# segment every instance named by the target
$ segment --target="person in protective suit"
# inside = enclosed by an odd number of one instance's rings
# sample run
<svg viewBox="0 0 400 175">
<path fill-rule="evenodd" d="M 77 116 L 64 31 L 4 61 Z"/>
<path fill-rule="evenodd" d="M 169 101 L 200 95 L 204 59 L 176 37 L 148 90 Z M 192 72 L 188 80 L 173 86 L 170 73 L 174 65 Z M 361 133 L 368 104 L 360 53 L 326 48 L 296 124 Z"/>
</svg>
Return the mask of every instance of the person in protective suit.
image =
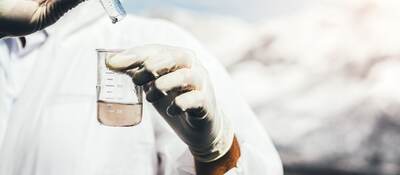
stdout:
<svg viewBox="0 0 400 175">
<path fill-rule="evenodd" d="M 164 175 L 189 174 L 215 175 L 224 174 L 273 175 L 283 174 L 280 159 L 270 139 L 249 107 L 236 91 L 236 87 L 218 61 L 201 46 L 190 34 L 171 23 L 156 19 L 149 19 L 130 15 L 116 25 L 111 24 L 96 1 L 84 2 L 52 26 L 66 12 L 81 2 L 76 0 L 32 1 L 24 0 L 20 1 L 0 0 L 0 17 L 0 45 L 0 174 L 5 175 L 91 175 L 160 174 Z M 143 86 L 148 103 L 145 103 L 142 123 L 134 127 L 124 128 L 113 128 L 100 125 L 96 120 L 96 48 L 109 48 L 124 49 L 125 51 L 106 60 L 107 67 L 131 75 L 135 84 Z"/>
</svg>

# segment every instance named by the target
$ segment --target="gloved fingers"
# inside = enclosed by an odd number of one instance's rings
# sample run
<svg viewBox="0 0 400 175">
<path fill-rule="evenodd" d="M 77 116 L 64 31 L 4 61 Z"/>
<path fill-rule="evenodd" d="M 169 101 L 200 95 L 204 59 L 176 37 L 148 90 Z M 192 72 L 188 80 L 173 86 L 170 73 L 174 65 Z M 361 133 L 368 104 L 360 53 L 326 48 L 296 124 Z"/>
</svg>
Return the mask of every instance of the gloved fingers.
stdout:
<svg viewBox="0 0 400 175">
<path fill-rule="evenodd" d="M 126 71 L 130 69 L 137 68 L 141 68 L 135 72 L 130 71 L 134 81 L 138 85 L 143 85 L 161 76 L 169 73 L 181 68 L 187 68 L 191 67 L 194 54 L 190 51 L 186 49 L 178 48 L 170 46 L 156 45 L 144 45 L 146 46 L 137 47 L 125 51 L 112 57 L 106 59 L 106 66 L 112 70 L 119 71 Z"/>
<path fill-rule="evenodd" d="M 54 2 L 52 3 L 59 3 L 63 5 L 65 5 L 72 4 L 69 6 L 73 5 L 76 5 L 82 2 L 87 1 L 85 0 L 53 0 Z M 47 1 L 45 0 L 37 0 L 40 2 Z"/>
<path fill-rule="evenodd" d="M 182 58 L 192 57 L 190 55 L 194 54 L 185 49 L 176 48 L 169 46 L 152 44 L 150 45 L 146 45 L 129 49 L 122 52 L 106 59 L 106 64 L 111 70 L 121 71 L 141 66 L 146 60 L 153 57 L 164 58 L 168 55 L 179 60 Z"/>
<path fill-rule="evenodd" d="M 139 69 L 132 74 L 132 79 L 135 84 L 141 86 L 147 84 L 156 79 L 155 75 L 147 69 L 143 67 Z"/>
<path fill-rule="evenodd" d="M 180 94 L 193 90 L 201 90 L 203 85 L 202 84 L 203 81 L 201 76 L 200 75 L 193 72 L 192 69 L 184 68 L 171 73 L 165 75 L 159 78 L 152 84 L 153 86 L 147 91 L 146 92 L 146 97 L 149 102 L 154 102 L 174 91 L 174 94 L 180 95 Z"/>
<path fill-rule="evenodd" d="M 153 81 L 148 83 L 142 86 L 145 88 L 143 88 L 146 95 L 146 100 L 151 103 L 155 103 L 156 102 L 160 99 L 164 97 L 166 97 L 167 94 L 164 93 L 157 89 L 154 84 L 156 83 Z"/>
<path fill-rule="evenodd" d="M 161 54 L 151 57 L 144 61 L 143 66 L 143 67 L 134 74 L 133 79 L 134 83 L 138 85 L 143 85 L 160 77 L 167 74 L 183 68 L 190 68 L 191 66 L 191 58 L 185 57 L 180 57 L 182 58 L 172 56 L 167 53 L 164 54 L 160 53 Z"/>
<path fill-rule="evenodd" d="M 161 51 L 156 55 L 150 57 L 146 60 L 144 64 L 146 69 L 147 69 L 151 72 L 158 77 L 174 71 L 181 68 L 190 68 L 192 65 L 192 59 L 195 57 L 192 54 L 184 49 L 178 50 L 179 49 L 169 48 L 171 49 Z"/>
<path fill-rule="evenodd" d="M 37 4 L 38 2 L 38 7 L 32 17 L 32 21 L 35 21 L 35 31 L 40 30 L 44 28 L 53 24 L 59 19 L 67 12 L 71 9 L 75 7 L 79 4 L 85 0 L 36 0 Z"/>
<path fill-rule="evenodd" d="M 138 68 L 135 68 L 127 70 L 124 72 L 131 77 L 133 77 L 135 73 L 140 69 Z"/>
<path fill-rule="evenodd" d="M 48 0 L 37 0 L 40 4 L 49 3 L 49 10 L 58 10 L 56 11 L 51 11 L 51 13 L 53 13 L 56 15 L 58 15 L 57 18 L 61 17 L 61 16 L 69 10 L 75 7 L 79 4 L 85 1 L 85 0 Z"/>
<path fill-rule="evenodd" d="M 0 31 L 1 35 L 10 36 L 15 36 L 26 35 L 34 32 L 34 20 L 32 24 L 32 17 L 38 9 L 39 6 L 37 2 L 31 1 L 27 1 L 5 0 L 0 0 Z"/>
<path fill-rule="evenodd" d="M 141 67 L 144 62 L 148 58 L 158 54 L 159 52 L 163 50 L 163 47 L 159 45 L 144 45 L 146 46 L 135 47 L 124 51 L 106 59 L 106 64 L 109 69 L 117 71 L 123 71 L 131 69 Z"/>
<path fill-rule="evenodd" d="M 140 67 L 143 63 L 145 59 L 146 58 L 133 54 L 132 54 L 128 51 L 124 52 L 123 52 L 112 57 L 108 57 L 106 60 L 106 65 L 109 69 L 117 71 L 123 71 Z"/>
<path fill-rule="evenodd" d="M 26 35 L 35 32 L 55 23 L 57 20 L 69 10 L 76 6 L 84 0 L 0 0 L 0 35 L 11 36 L 17 36 Z"/>
<path fill-rule="evenodd" d="M 197 90 L 193 90 L 182 94 L 176 97 L 174 101 L 172 103 L 168 108 L 166 113 L 172 117 L 173 117 L 183 113 L 184 112 L 186 112 L 191 119 L 195 119 L 200 120 L 204 119 L 207 115 L 208 111 L 207 112 L 206 101 L 205 95 L 202 92 Z"/>
</svg>

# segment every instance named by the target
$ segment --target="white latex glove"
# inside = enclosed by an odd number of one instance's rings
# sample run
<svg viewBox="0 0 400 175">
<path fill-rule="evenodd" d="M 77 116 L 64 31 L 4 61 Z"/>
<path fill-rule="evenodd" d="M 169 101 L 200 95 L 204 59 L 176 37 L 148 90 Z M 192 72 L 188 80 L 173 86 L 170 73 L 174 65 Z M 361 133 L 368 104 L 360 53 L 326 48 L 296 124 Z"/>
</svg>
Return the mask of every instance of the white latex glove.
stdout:
<svg viewBox="0 0 400 175">
<path fill-rule="evenodd" d="M 64 14 L 69 10 L 77 5 L 84 0 L 0 0 L 0 37 L 9 36 L 17 36 L 26 35 L 42 29 L 54 23 Z"/>
<path fill-rule="evenodd" d="M 195 159 L 201 162 L 211 162 L 216 160 L 221 157 L 229 151 L 233 141 L 234 136 L 232 126 L 222 112 L 218 109 L 211 84 L 206 71 L 196 60 L 194 53 L 187 49 L 161 45 L 147 45 L 130 49 L 106 60 L 107 66 L 111 69 L 125 72 L 131 76 L 135 84 L 144 86 L 146 97 L 169 124 L 183 141 L 188 145 Z"/>
</svg>

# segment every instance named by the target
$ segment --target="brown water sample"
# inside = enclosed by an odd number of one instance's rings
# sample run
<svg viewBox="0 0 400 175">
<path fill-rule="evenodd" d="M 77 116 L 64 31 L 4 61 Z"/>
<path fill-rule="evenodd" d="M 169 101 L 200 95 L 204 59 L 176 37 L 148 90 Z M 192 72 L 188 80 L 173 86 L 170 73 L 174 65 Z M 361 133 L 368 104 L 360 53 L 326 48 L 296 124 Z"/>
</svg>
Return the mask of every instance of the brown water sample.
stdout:
<svg viewBox="0 0 400 175">
<path fill-rule="evenodd" d="M 97 103 L 97 115 L 98 121 L 102 124 L 107 126 L 118 127 L 127 127 L 134 126 L 140 123 L 142 118 L 142 103 L 134 104 L 126 104 L 110 103 L 99 101 Z"/>
</svg>

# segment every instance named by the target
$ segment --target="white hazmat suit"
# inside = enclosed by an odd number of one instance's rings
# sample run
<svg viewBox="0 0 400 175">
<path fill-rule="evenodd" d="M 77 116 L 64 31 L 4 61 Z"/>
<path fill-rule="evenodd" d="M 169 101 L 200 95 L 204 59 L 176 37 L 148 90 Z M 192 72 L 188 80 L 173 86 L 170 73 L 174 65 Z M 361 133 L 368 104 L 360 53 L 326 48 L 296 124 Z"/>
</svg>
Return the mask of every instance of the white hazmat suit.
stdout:
<svg viewBox="0 0 400 175">
<path fill-rule="evenodd" d="M 101 126 L 96 119 L 96 48 L 116 49 L 129 48 L 146 44 L 163 44 L 187 48 L 194 50 L 209 73 L 214 87 L 217 103 L 232 123 L 241 148 L 241 156 L 237 167 L 225 174 L 264 175 L 283 175 L 279 157 L 269 138 L 249 107 L 238 94 L 224 69 L 213 56 L 206 52 L 199 43 L 183 30 L 166 21 L 129 16 L 121 22 L 115 25 L 110 23 L 103 11 L 95 1 L 84 3 L 57 23 L 43 31 L 37 32 L 26 37 L 26 46 L 16 39 L 0 40 L 0 175 L 126 175 L 130 174 L 151 175 L 155 174 L 166 175 L 194 174 L 194 160 L 187 147 L 158 114 L 151 105 L 145 103 L 143 121 L 139 126 L 124 128 L 116 128 Z"/>
</svg>

